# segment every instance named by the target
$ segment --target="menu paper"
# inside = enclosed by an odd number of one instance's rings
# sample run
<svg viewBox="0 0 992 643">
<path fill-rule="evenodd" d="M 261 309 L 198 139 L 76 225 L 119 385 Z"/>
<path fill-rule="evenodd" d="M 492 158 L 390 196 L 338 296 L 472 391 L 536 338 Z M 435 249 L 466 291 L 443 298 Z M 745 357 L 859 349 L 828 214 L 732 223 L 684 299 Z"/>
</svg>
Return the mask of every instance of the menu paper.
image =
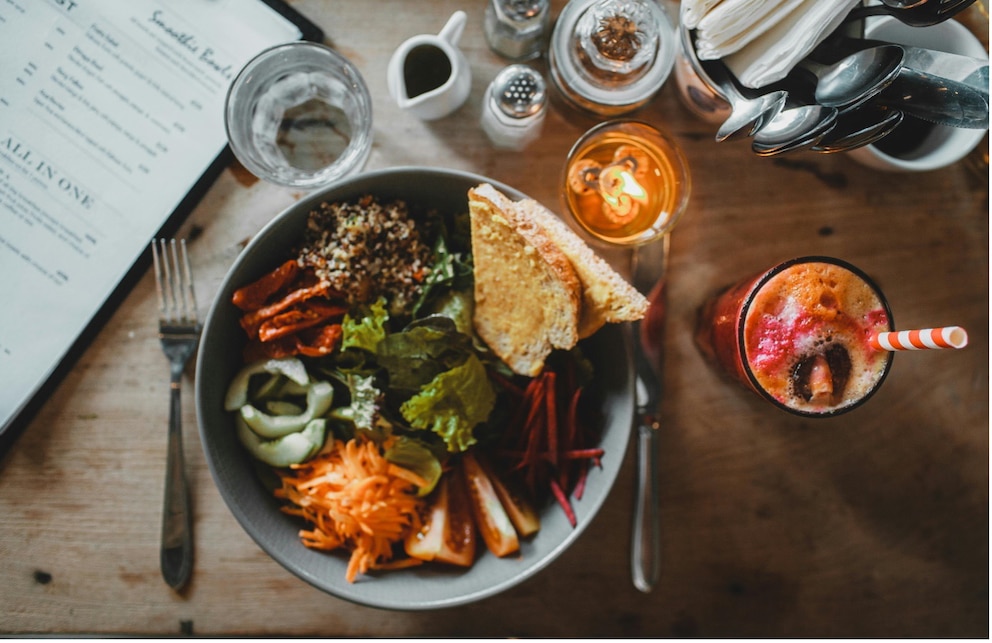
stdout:
<svg viewBox="0 0 992 643">
<path fill-rule="evenodd" d="M 0 435 L 47 380 L 155 236 L 227 146 L 223 115 L 226 91 L 243 64 L 263 49 L 300 38 L 305 34 L 287 7 L 259 0 L 0 0 L 0 303 Z"/>
</svg>

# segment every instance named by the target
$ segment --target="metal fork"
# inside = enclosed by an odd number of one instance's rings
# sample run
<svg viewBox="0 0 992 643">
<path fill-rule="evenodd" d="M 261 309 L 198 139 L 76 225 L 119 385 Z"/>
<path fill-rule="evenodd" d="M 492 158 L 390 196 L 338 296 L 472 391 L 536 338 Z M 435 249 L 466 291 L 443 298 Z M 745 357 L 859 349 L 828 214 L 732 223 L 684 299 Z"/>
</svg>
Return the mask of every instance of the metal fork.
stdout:
<svg viewBox="0 0 992 643">
<path fill-rule="evenodd" d="M 888 15 L 910 26 L 919 27 L 931 26 L 946 21 L 973 4 L 975 0 L 926 0 L 922 2 L 903 3 L 887 2 L 881 5 L 864 6 L 853 9 L 844 21 L 860 19 L 871 16 Z"/>
<path fill-rule="evenodd" d="M 162 348 L 170 363 L 170 402 L 167 459 L 160 556 L 161 571 L 166 582 L 177 591 L 188 581 L 192 567 L 192 526 L 183 452 L 181 418 L 181 378 L 186 364 L 197 348 L 201 329 L 197 314 L 191 269 L 185 241 L 152 240 L 153 260 L 159 304 L 159 336 Z"/>
</svg>

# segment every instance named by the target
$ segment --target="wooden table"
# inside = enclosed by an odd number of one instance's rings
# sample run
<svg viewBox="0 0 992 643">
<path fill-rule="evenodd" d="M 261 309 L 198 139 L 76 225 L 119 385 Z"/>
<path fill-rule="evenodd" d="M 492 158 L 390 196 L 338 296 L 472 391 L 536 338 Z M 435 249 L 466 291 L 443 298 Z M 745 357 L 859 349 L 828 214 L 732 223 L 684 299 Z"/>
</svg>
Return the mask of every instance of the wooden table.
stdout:
<svg viewBox="0 0 992 643">
<path fill-rule="evenodd" d="M 989 337 L 988 141 L 965 161 L 943 170 L 913 176 L 868 170 L 842 155 L 801 154 L 773 159 L 756 158 L 745 144 L 713 142 L 713 127 L 686 111 L 671 81 L 637 117 L 671 131 L 690 160 L 694 186 L 690 210 L 673 236 L 661 461 L 662 579 L 654 593 L 642 594 L 631 585 L 628 560 L 634 472 L 632 452 L 604 508 L 577 543 L 537 577 L 496 597 L 462 608 L 426 613 L 387 612 L 353 605 L 308 586 L 269 558 L 238 525 L 214 486 L 198 441 L 191 366 L 184 384 L 184 429 L 195 516 L 195 571 L 186 592 L 173 593 L 158 575 L 158 551 L 167 418 L 167 365 L 157 342 L 153 276 L 145 274 L 0 464 L 0 632 L 198 635 L 698 637 L 988 637 Z M 898 355 L 886 386 L 867 406 L 835 420 L 809 421 L 788 416 L 719 378 L 702 359 L 691 341 L 695 312 L 705 297 L 727 282 L 791 256 L 820 253 L 845 258 L 877 278 L 901 328 L 959 324 L 971 333 L 967 349 Z M 489 51 L 482 36 L 484 1 L 298 0 L 292 4 L 326 30 L 328 41 L 355 62 L 370 85 L 375 111 L 374 147 L 367 169 L 420 164 L 473 171 L 509 183 L 558 211 L 558 176 L 570 144 L 595 121 L 553 101 L 540 142 L 523 154 L 494 151 L 478 127 L 482 92 L 505 62 Z M 205 306 L 248 238 L 302 193 L 263 184 L 235 165 L 222 175 L 179 232 L 190 241 L 198 295 Z M 470 15 L 462 43 L 474 75 L 471 99 L 453 116 L 428 124 L 399 111 L 385 90 L 386 65 L 392 49 L 411 34 L 437 31 L 456 8 Z"/>
</svg>

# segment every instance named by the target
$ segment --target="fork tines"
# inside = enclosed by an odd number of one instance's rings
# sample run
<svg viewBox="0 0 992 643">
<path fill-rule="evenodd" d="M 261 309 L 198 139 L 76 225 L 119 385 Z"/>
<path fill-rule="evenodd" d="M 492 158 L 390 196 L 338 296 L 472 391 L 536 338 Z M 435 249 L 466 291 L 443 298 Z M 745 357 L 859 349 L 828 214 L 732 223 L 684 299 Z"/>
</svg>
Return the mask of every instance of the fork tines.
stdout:
<svg viewBox="0 0 992 643">
<path fill-rule="evenodd" d="M 197 310 L 190 263 L 185 240 L 172 240 L 158 239 L 152 242 L 153 258 L 161 321 L 172 323 L 193 324 L 197 323 Z"/>
</svg>

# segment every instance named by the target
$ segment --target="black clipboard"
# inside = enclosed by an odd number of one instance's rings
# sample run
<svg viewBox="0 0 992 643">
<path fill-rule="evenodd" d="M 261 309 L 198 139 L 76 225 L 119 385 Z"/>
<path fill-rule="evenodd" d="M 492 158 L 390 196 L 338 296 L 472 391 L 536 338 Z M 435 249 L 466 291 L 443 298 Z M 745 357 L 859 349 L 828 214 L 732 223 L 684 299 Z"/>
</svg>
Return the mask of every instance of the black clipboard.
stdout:
<svg viewBox="0 0 992 643">
<path fill-rule="evenodd" d="M 5 425 L 0 425 L 0 467 L 11 447 L 76 363 L 79 357 L 103 327 L 135 285 L 150 267 L 152 259 L 149 238 L 147 246 L 68 349 L 46 380 Z M 207 169 L 191 187 L 162 225 L 153 238 L 165 238 L 172 237 L 234 157 L 229 146 L 225 146 Z M 298 28 L 301 34 L 300 39 L 319 42 L 324 38 L 324 31 L 309 19 L 282 0 L 260 0 L 266 5 Z"/>
</svg>

